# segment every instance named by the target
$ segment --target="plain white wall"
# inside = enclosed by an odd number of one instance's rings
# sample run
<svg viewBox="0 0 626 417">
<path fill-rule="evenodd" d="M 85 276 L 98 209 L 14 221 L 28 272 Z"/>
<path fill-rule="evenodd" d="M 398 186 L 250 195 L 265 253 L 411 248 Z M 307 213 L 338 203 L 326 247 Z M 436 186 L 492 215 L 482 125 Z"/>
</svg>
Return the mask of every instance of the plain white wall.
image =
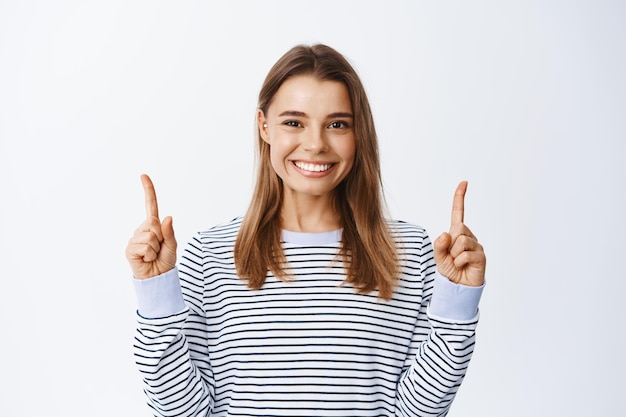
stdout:
<svg viewBox="0 0 626 417">
<path fill-rule="evenodd" d="M 387 198 L 393 216 L 424 225 L 434 237 L 448 228 L 453 189 L 462 178 L 471 181 L 466 202 L 466 221 L 483 242 L 488 256 L 488 286 L 483 296 L 476 353 L 450 416 L 555 416 L 620 415 L 626 406 L 623 390 L 626 273 L 623 265 L 626 203 L 624 199 L 626 110 L 626 2 L 616 1 L 327 1 L 44 1 L 0 0 L 0 354 L 0 416 L 149 416 L 132 356 L 135 300 L 123 251 L 129 237 L 144 213 L 139 174 L 150 173 L 156 185 L 162 215 L 172 214 L 179 242 L 184 242 L 197 230 L 231 218 L 245 211 L 253 180 L 253 123 L 257 92 L 268 69 L 279 56 L 296 43 L 324 42 L 343 52 L 359 71 L 370 96 L 379 133 Z"/>
</svg>

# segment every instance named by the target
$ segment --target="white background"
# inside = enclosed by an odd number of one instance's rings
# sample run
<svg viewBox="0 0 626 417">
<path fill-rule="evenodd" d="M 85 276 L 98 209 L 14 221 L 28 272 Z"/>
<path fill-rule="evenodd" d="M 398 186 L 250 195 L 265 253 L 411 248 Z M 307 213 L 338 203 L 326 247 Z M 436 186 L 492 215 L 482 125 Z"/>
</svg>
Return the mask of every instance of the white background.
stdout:
<svg viewBox="0 0 626 417">
<path fill-rule="evenodd" d="M 257 93 L 271 64 L 296 43 L 324 42 L 344 53 L 360 73 L 370 97 L 379 134 L 387 199 L 393 216 L 425 226 L 433 236 L 447 230 L 454 187 L 460 180 L 469 179 L 465 220 L 482 241 L 488 256 L 488 285 L 483 296 L 476 354 L 449 416 L 558 416 L 621 415 L 626 407 L 624 346 L 626 277 L 624 265 L 626 152 L 626 2 L 618 1 L 219 1 L 0 1 L 0 416 L 149 416 L 132 356 L 135 299 L 124 254 L 125 243 L 145 215 L 139 174 L 150 173 L 157 187 L 162 215 L 173 215 L 178 241 L 184 243 L 195 231 L 244 213 L 253 183 L 253 125 Z"/>
</svg>

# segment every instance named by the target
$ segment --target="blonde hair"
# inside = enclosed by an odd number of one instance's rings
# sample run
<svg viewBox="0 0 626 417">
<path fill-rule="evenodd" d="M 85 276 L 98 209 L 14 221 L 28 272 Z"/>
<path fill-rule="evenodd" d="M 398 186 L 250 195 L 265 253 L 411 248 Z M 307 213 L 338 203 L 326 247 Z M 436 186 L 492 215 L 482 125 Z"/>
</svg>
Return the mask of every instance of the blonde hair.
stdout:
<svg viewBox="0 0 626 417">
<path fill-rule="evenodd" d="M 377 289 L 381 298 L 391 299 L 399 271 L 397 249 L 384 215 L 384 204 L 377 137 L 370 107 L 364 88 L 355 70 L 341 54 L 329 46 L 317 44 L 312 46 L 298 45 L 283 55 L 270 70 L 259 93 L 258 108 L 266 114 L 278 89 L 289 78 L 298 75 L 311 75 L 321 80 L 330 80 L 344 83 L 349 93 L 354 116 L 355 156 L 353 167 L 341 184 L 334 190 L 333 201 L 335 210 L 339 213 L 343 229 L 340 253 L 346 267 L 346 283 L 353 285 L 359 293 L 368 293 Z M 244 218 L 235 245 L 234 255 L 238 276 L 247 280 L 250 288 L 257 289 L 262 288 L 269 270 L 279 279 L 287 279 L 287 274 L 283 267 L 286 263 L 280 240 L 281 236 L 280 212 L 282 203 L 282 181 L 272 168 L 270 161 L 270 148 L 257 131 L 258 149 L 258 169 L 255 188 L 250 205 Z"/>
</svg>

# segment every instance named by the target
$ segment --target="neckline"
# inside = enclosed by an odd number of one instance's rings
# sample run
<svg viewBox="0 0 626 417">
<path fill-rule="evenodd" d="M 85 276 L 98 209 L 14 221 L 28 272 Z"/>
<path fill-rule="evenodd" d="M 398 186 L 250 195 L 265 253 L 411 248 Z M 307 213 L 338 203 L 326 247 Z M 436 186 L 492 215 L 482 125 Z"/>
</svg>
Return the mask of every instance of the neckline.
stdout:
<svg viewBox="0 0 626 417">
<path fill-rule="evenodd" d="M 324 232 L 295 232 L 282 229 L 281 234 L 281 242 L 287 243 L 309 245 L 316 245 L 331 244 L 341 242 L 342 233 L 342 229 Z"/>
</svg>

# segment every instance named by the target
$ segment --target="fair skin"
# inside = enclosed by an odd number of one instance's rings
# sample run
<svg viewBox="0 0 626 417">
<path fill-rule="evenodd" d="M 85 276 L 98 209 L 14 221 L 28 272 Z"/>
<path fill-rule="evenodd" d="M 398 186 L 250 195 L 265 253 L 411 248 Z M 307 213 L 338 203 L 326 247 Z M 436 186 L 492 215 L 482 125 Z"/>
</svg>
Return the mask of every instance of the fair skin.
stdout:
<svg viewBox="0 0 626 417">
<path fill-rule="evenodd" d="M 481 286 L 484 282 L 486 263 L 486 259 L 483 248 L 469 228 L 464 223 L 464 200 L 468 184 L 465 180 L 457 186 L 453 199 L 450 231 L 441 234 L 434 242 L 434 258 L 440 273 L 455 283 L 470 286 Z"/>
<path fill-rule="evenodd" d="M 281 217 L 283 228 L 294 231 L 314 232 L 335 230 L 340 227 L 339 217 L 332 208 L 331 201 L 332 192 L 351 170 L 354 161 L 355 143 L 352 112 L 348 92 L 342 83 L 331 81 L 322 81 L 310 76 L 296 76 L 284 82 L 279 89 L 265 115 L 260 109 L 257 116 L 261 138 L 271 146 L 270 155 L 272 166 L 283 181 L 284 197 Z M 483 248 L 469 228 L 464 223 L 464 200 L 468 183 L 464 181 L 457 186 L 453 199 L 450 231 L 441 234 L 434 242 L 434 256 L 439 272 L 453 282 L 469 286 L 481 286 L 484 282 L 486 260 Z M 176 251 L 177 245 L 170 216 L 160 220 L 156 193 L 152 182 L 147 175 L 141 175 L 144 192 L 147 219 L 137 228 L 126 249 L 126 256 L 136 279 L 145 279 L 162 274 L 174 268 L 177 260 Z"/>
<path fill-rule="evenodd" d="M 340 219 L 333 209 L 331 200 L 334 190 L 348 174 L 354 162 L 355 142 L 351 101 L 346 87 L 343 83 L 335 81 L 323 81 L 309 75 L 300 75 L 287 79 L 276 92 L 266 114 L 259 109 L 257 119 L 261 138 L 270 145 L 270 157 L 272 166 L 283 183 L 283 204 L 281 212 L 281 222 L 284 229 L 299 232 L 319 232 L 340 229 Z"/>
<path fill-rule="evenodd" d="M 146 215 L 146 219 L 135 231 L 126 248 L 126 256 L 133 272 L 134 277 L 138 279 L 145 279 L 160 275 L 174 268 L 176 263 L 176 254 L 177 244 L 174 233 L 171 216 L 165 217 L 162 222 L 159 217 L 158 206 L 156 194 L 152 181 L 147 175 L 142 175 L 141 180 L 144 191 Z"/>
</svg>

